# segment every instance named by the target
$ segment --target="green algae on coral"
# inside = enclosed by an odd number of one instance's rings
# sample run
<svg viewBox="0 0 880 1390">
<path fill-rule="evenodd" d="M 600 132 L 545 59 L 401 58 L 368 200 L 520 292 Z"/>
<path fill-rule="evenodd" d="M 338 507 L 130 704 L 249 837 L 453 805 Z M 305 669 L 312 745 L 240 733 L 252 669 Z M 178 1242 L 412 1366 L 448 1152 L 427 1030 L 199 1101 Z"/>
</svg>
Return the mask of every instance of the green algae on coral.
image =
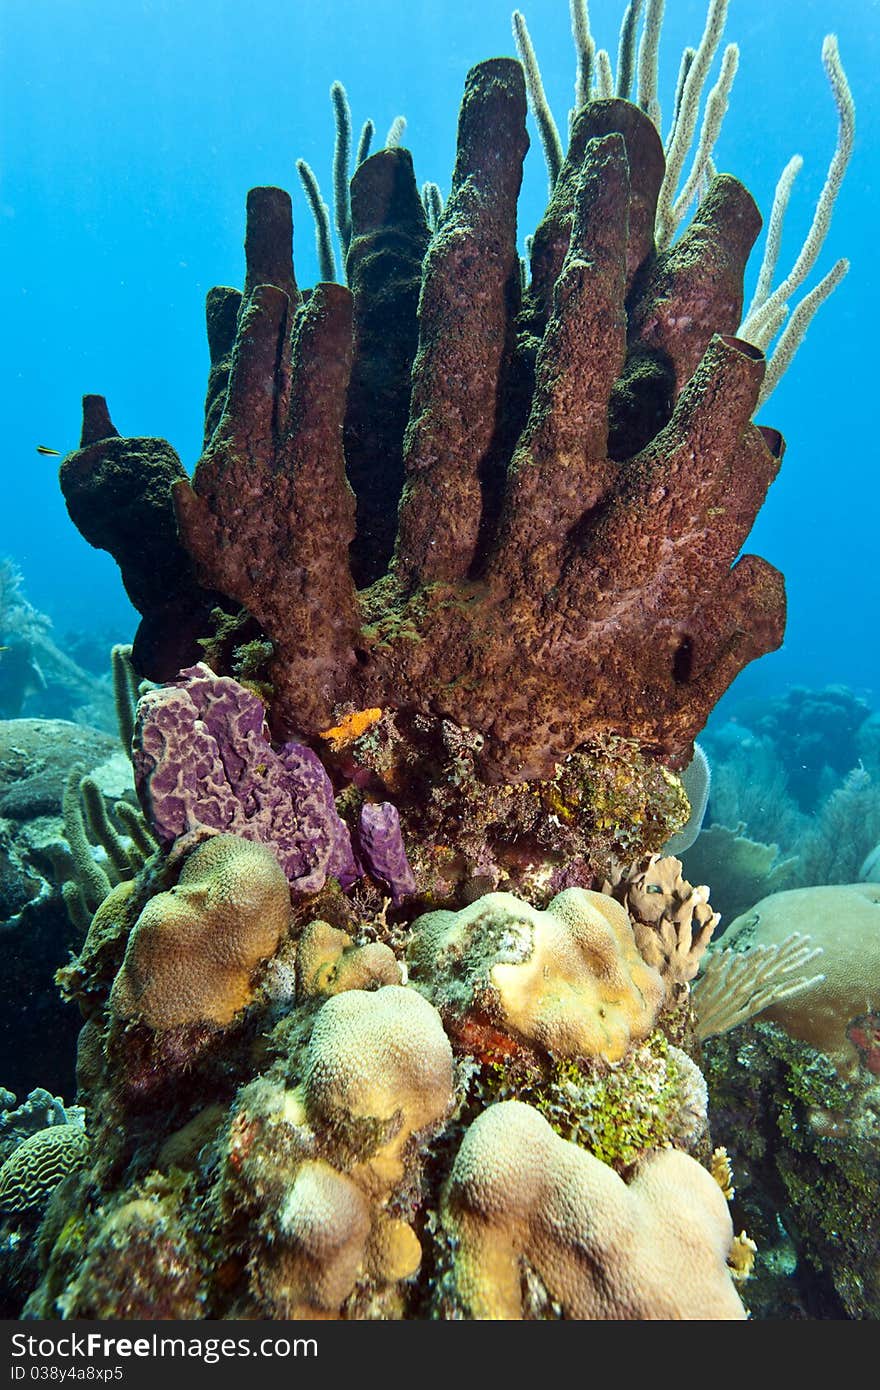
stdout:
<svg viewBox="0 0 880 1390">
<path fill-rule="evenodd" d="M 510 1076 L 508 1068 L 498 1063 L 487 1063 L 481 1085 L 488 1100 L 520 1099 L 534 1106 L 560 1136 L 590 1150 L 594 1155 L 620 1172 L 627 1172 L 646 1152 L 672 1144 L 690 1149 L 705 1132 L 705 1092 L 701 1093 L 697 1069 L 687 1056 L 669 1042 L 659 1027 L 641 1044 L 632 1048 L 617 1066 L 553 1059 L 544 1075 Z"/>
<path fill-rule="evenodd" d="M 809 1317 L 867 1319 L 880 1317 L 880 1165 L 877 1140 L 880 1135 L 876 1089 L 861 1090 L 842 1081 L 830 1060 L 815 1049 L 792 1038 L 773 1023 L 753 1023 L 705 1043 L 703 1068 L 708 1082 L 714 1137 L 725 1145 L 740 1176 L 735 1211 L 759 1242 L 757 1289 L 766 1288 L 767 1306 L 755 1305 L 757 1316 L 772 1316 L 772 1301 L 781 1295 L 767 1274 L 762 1251 L 778 1249 L 780 1222 L 797 1256 L 793 1279 Z"/>
</svg>

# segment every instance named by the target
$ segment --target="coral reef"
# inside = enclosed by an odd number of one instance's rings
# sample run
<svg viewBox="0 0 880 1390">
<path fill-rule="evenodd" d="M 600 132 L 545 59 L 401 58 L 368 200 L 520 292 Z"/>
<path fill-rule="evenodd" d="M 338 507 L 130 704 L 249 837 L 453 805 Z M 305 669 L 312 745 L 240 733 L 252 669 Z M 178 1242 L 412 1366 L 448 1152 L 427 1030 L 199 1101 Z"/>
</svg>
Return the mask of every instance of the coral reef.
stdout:
<svg viewBox="0 0 880 1390">
<path fill-rule="evenodd" d="M 109 734 L 61 720 L 20 719 L 0 722 L 0 932 L 5 964 L 0 992 L 0 1006 L 9 1024 L 2 1053 L 4 1081 L 21 1096 L 41 1084 L 69 1098 L 74 1094 L 73 1056 L 78 1025 L 75 1012 L 60 1002 L 54 980 L 55 973 L 82 944 L 83 924 L 72 921 L 62 895 L 62 885 L 74 875 L 62 812 L 65 787 L 71 763 L 82 765 L 110 805 L 133 793 L 130 764 Z M 95 848 L 91 852 L 104 860 L 104 852 Z"/>
<path fill-rule="evenodd" d="M 61 484 L 73 522 L 116 557 L 141 622 L 130 658 L 114 654 L 114 695 L 150 839 L 136 864 L 87 781 L 71 776 L 66 812 L 89 931 L 57 980 L 83 1016 L 76 1066 L 88 1142 L 45 1207 L 25 1317 L 739 1319 L 755 1243 L 732 1227 L 730 1167 L 714 1158 L 691 987 L 719 917 L 662 847 L 701 819 L 708 780 L 692 742 L 736 673 L 783 640 L 783 577 L 742 548 L 784 452 L 781 436 L 751 419 L 766 386 L 764 351 L 736 333 L 743 316 L 743 272 L 761 220 L 747 189 L 709 160 L 736 62 L 728 49 L 690 175 L 677 190 L 726 6 L 714 0 L 665 151 L 655 120 L 658 6 L 648 6 L 644 105 L 629 102 L 639 7 L 624 21 L 616 96 L 606 55 L 583 81 L 566 152 L 554 132 L 524 20 L 515 21 L 522 63 L 495 57 L 467 73 L 450 198 L 419 186 L 397 122 L 381 152 L 368 157 L 365 131 L 350 189 L 351 126 L 344 88 L 334 84 L 336 220 L 348 283 L 299 288 L 293 267 L 291 198 L 277 187 L 247 195 L 244 290 L 212 289 L 207 302 L 210 357 L 204 448 L 191 479 L 167 442 L 119 436 L 102 397 L 85 397 L 81 445 L 61 463 Z M 525 153 L 527 87 L 548 151 L 552 193 L 523 270 L 517 248 L 516 208 Z M 329 216 L 312 170 L 300 161 L 328 277 L 333 270 Z M 836 183 L 849 155 L 845 81 L 833 45 L 828 61 L 842 122 Z M 765 347 L 785 319 L 767 285 L 751 313 Z M 857 1045 L 868 1048 L 871 1019 L 859 1016 Z M 672 237 L 699 186 L 691 225 Z"/>
<path fill-rule="evenodd" d="M 871 876 L 864 868 L 880 837 L 880 768 L 873 737 L 875 719 L 866 703 L 842 686 L 813 691 L 798 687 L 774 702 L 747 700 L 736 707 L 743 722 L 708 729 L 703 737 L 712 754 L 714 774 L 707 826 L 683 853 L 687 873 L 712 885 L 714 902 L 726 924 L 769 893 L 803 887 L 850 883 Z"/>
<path fill-rule="evenodd" d="M 528 1106 L 512 1101 L 490 1107 L 469 1127 L 453 1166 L 441 1214 L 455 1247 L 454 1264 L 444 1295 L 469 1317 L 507 1319 L 522 1318 L 521 1262 L 525 1259 L 541 1283 L 544 1301 L 560 1316 L 595 1319 L 735 1319 L 747 1316 L 732 1283 L 727 1263 L 734 1237 L 726 1199 L 712 1175 L 687 1155 L 671 1150 L 655 1153 L 629 1185 L 589 1153 L 555 1135 L 545 1120 Z"/>
<path fill-rule="evenodd" d="M 92 1147 L 92 1164 L 48 1211 L 40 1234 L 41 1268 L 27 1307 L 29 1316 L 334 1318 L 467 1317 L 743 1317 L 733 1278 L 739 1255 L 724 1195 L 709 1173 L 705 1085 L 686 1049 L 693 1034 L 685 981 L 673 990 L 641 956 L 625 906 L 606 894 L 568 888 L 542 912 L 510 894 L 491 894 L 459 910 L 427 913 L 397 934 L 382 917 L 358 923 L 350 900 L 326 892 L 291 910 L 289 885 L 279 864 L 262 844 L 223 834 L 175 851 L 177 863 L 147 864 L 101 903 L 80 956 L 61 976 L 84 1013 L 78 1071 Z M 512 1110 L 538 1129 L 542 1182 L 572 1182 L 578 1224 L 588 1211 L 592 1256 L 584 1260 L 573 1232 L 552 1238 L 549 1224 L 507 1234 L 507 1264 L 524 1271 L 529 1297 L 501 1307 L 505 1282 L 465 1273 L 476 1256 L 459 1231 L 461 1179 L 486 1124 Z M 279 917 L 275 927 L 249 872 L 247 894 L 215 889 L 208 860 L 230 858 L 247 865 L 272 862 Z M 688 1249 L 695 1287 L 664 1283 Z M 507 1187 L 503 1144 L 485 1178 Z M 303 917 L 309 905 L 321 901 L 333 920 Z M 231 999 L 226 956 L 234 956 L 236 994 Z M 622 1222 L 632 1238 L 602 1235 Z"/>
<path fill-rule="evenodd" d="M 856 884 L 813 887 L 774 894 L 756 903 L 752 909 L 734 922 L 725 937 L 725 945 L 737 950 L 778 945 L 794 931 L 808 935 L 813 946 L 823 949 L 819 965 L 824 979 L 806 994 L 798 994 L 771 1005 L 764 1018 L 781 1026 L 788 1034 L 826 1054 L 846 1081 L 871 1083 L 880 1070 L 873 1031 L 880 1016 L 880 884 Z"/>
<path fill-rule="evenodd" d="M 805 812 L 815 811 L 830 780 L 837 782 L 858 764 L 858 732 L 871 713 L 869 705 L 845 686 L 829 685 L 820 690 L 799 686 L 762 705 L 746 704 L 743 711 L 744 719 L 758 737 L 768 739 L 786 770 L 789 789 L 800 807 Z"/>
</svg>

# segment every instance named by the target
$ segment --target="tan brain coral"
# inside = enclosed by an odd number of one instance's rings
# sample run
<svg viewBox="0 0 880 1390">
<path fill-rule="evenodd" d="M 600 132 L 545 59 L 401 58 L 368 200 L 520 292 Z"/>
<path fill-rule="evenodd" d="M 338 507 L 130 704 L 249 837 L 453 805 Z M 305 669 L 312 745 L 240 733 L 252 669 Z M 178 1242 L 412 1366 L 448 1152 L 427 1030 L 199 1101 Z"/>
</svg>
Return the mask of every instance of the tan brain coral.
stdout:
<svg viewBox="0 0 880 1390">
<path fill-rule="evenodd" d="M 413 1275 L 421 1262 L 421 1245 L 409 1224 L 388 1216 L 373 1204 L 354 1181 L 321 1159 L 303 1162 L 280 1207 L 277 1222 L 277 1233 L 270 1256 L 263 1263 L 262 1280 L 277 1309 L 295 1317 L 332 1315 L 350 1295 L 357 1281 L 367 1278 L 379 1284 L 390 1284 Z"/>
<path fill-rule="evenodd" d="M 253 998 L 255 968 L 273 955 L 289 923 L 290 905 L 288 882 L 274 855 L 265 846 L 229 835 L 217 835 L 198 847 L 188 858 L 175 888 L 152 897 L 144 908 L 129 939 L 124 960 L 111 992 L 111 1009 L 118 1018 L 141 1021 L 156 1031 L 193 1023 L 228 1024 Z"/>
<path fill-rule="evenodd" d="M 390 984 L 372 992 L 354 990 L 335 995 L 321 1008 L 310 1040 L 303 1089 L 307 1115 L 316 1129 L 329 1127 L 340 1156 L 363 1157 L 369 1167 L 369 1182 L 393 1183 L 403 1174 L 402 1154 L 410 1136 L 442 1121 L 451 1106 L 453 1091 L 453 1062 L 451 1048 L 437 1011 L 416 991 Z"/>
<path fill-rule="evenodd" d="M 823 949 L 815 965 L 824 975 L 811 988 L 777 1002 L 763 1012 L 760 1018 L 776 1023 L 795 1038 L 829 1055 L 844 1080 L 874 1083 L 880 1074 L 880 884 L 857 883 L 790 890 L 770 895 L 733 921 L 724 938 L 725 948 L 777 947 L 795 932 L 809 938 L 811 946 Z"/>
<path fill-rule="evenodd" d="M 490 893 L 458 912 L 437 911 L 416 920 L 407 954 L 414 983 L 425 991 L 440 1010 L 450 1030 L 467 1040 L 483 1020 L 556 1057 L 602 1057 L 611 1062 L 620 1060 L 631 1043 L 646 1038 L 654 1024 L 666 993 L 659 973 L 642 959 L 625 908 L 606 895 L 572 887 L 557 895 L 543 912 L 508 893 Z"/>
<path fill-rule="evenodd" d="M 726 1200 L 715 1179 L 691 1157 L 671 1148 L 654 1153 L 629 1185 L 593 1155 L 556 1135 L 537 1110 L 514 1100 L 491 1106 L 469 1127 L 455 1160 L 442 1210 L 443 1223 L 453 1242 L 453 1265 L 444 1295 L 464 1318 L 518 1320 L 528 1315 L 523 1294 L 529 1270 L 547 1294 L 546 1315 L 595 1320 L 732 1320 L 746 1317 L 727 1263 L 735 1242 Z"/>
</svg>

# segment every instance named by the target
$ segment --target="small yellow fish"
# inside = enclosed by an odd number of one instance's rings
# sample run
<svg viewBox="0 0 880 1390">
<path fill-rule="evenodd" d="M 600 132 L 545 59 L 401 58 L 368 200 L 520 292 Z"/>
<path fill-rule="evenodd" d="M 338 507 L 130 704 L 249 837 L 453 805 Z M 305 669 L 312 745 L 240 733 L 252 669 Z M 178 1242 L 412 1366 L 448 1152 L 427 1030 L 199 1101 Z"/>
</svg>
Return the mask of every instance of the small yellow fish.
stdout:
<svg viewBox="0 0 880 1390">
<path fill-rule="evenodd" d="M 54 449 L 43 445 L 39 445 L 35 447 L 37 453 L 44 456 L 60 456 L 60 451 Z"/>
</svg>

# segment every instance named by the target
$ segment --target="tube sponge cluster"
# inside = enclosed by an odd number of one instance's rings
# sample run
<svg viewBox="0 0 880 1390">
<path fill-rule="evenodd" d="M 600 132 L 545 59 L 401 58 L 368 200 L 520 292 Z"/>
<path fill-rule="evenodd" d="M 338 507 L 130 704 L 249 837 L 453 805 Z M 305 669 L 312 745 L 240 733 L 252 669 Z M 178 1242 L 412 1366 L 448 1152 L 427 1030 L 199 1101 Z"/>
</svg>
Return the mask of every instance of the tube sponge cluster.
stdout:
<svg viewBox="0 0 880 1390">
<path fill-rule="evenodd" d="M 609 733 L 634 740 L 674 764 L 684 764 L 711 708 L 744 664 L 781 643 L 785 611 L 782 576 L 742 548 L 784 453 L 779 433 L 752 423 L 765 372 L 763 353 L 736 335 L 743 308 L 743 272 L 761 220 L 750 193 L 729 174 L 714 178 L 682 237 L 660 250 L 654 234 L 666 156 L 652 119 L 619 96 L 589 102 L 577 112 L 549 205 L 532 243 L 529 282 L 521 286 L 516 209 L 527 142 L 525 78 L 515 60 L 493 59 L 469 71 L 459 118 L 456 164 L 442 220 L 430 240 L 409 154 L 390 148 L 360 164 L 351 193 L 351 252 L 373 247 L 376 276 L 352 272 L 351 288 L 323 283 L 303 297 L 293 271 L 291 200 L 281 188 L 257 188 L 248 196 L 244 288 L 237 313 L 211 319 L 211 429 L 193 477 L 169 472 L 168 510 L 155 539 L 186 551 L 195 589 L 222 596 L 227 612 L 244 608 L 270 645 L 271 724 L 278 739 L 308 742 L 355 708 L 441 714 L 485 737 L 479 765 L 487 781 L 546 778 L 570 752 Z M 61 467 L 79 526 L 126 562 L 130 539 L 102 525 L 112 506 L 108 468 L 169 451 L 155 441 L 124 441 L 91 406 L 82 446 Z M 156 641 L 134 645 L 144 674 L 161 681 L 175 676 Z M 142 601 L 148 632 L 173 618 L 148 591 Z M 377 254 L 380 246 L 407 248 L 406 260 Z M 363 386 L 383 378 L 381 393 Z"/>
</svg>

